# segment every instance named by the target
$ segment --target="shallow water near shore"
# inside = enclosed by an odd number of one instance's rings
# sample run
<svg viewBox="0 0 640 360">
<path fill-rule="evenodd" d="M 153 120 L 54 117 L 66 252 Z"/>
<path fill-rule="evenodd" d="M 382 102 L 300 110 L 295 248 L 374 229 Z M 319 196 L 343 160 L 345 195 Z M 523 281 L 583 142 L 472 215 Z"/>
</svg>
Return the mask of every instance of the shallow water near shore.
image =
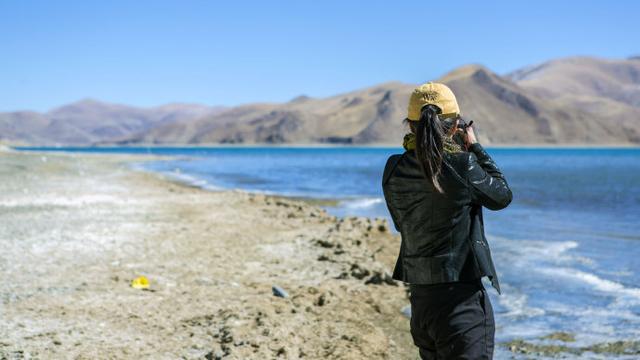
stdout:
<svg viewBox="0 0 640 360">
<path fill-rule="evenodd" d="M 504 293 L 499 297 L 493 289 L 489 291 L 496 315 L 498 343 L 520 338 L 534 341 L 553 332 L 562 331 L 576 335 L 568 345 L 578 347 L 608 341 L 640 338 L 640 275 L 637 271 L 640 254 L 640 224 L 636 221 L 640 210 L 640 149 L 570 149 L 545 149 L 488 148 L 489 152 L 503 171 L 514 193 L 513 203 L 505 210 L 494 212 L 484 209 L 486 230 Z M 161 173 L 210 190 L 233 188 L 290 196 L 338 200 L 338 204 L 325 207 L 337 216 L 388 217 L 380 185 L 382 170 L 388 155 L 400 152 L 399 148 L 257 148 L 31 148 L 37 150 L 51 150 L 157 154 L 173 156 L 168 160 L 139 163 L 134 166 Z M 502 358 L 508 355 L 500 350 L 496 357 Z"/>
</svg>

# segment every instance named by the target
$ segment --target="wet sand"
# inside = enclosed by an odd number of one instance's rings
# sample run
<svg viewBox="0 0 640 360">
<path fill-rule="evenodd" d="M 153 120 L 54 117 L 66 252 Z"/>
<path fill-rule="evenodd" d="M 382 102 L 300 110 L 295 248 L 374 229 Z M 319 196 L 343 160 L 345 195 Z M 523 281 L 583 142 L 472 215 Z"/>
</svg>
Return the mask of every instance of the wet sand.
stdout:
<svg viewBox="0 0 640 360">
<path fill-rule="evenodd" d="M 131 170 L 128 162 L 142 158 L 125 155 L 80 155 L 23 153 L 0 151 L 0 295 L 0 358 L 40 358 L 273 359 L 413 359 L 418 358 L 409 333 L 409 320 L 400 310 L 409 303 L 405 287 L 388 279 L 399 245 L 399 238 L 390 234 L 387 222 L 360 218 L 338 219 L 307 202 L 235 191 L 211 192 L 172 182 L 157 175 Z M 133 289 L 129 283 L 138 276 L 147 276 L 152 284 L 148 290 Z M 287 299 L 271 294 L 274 284 L 289 293 Z"/>
</svg>

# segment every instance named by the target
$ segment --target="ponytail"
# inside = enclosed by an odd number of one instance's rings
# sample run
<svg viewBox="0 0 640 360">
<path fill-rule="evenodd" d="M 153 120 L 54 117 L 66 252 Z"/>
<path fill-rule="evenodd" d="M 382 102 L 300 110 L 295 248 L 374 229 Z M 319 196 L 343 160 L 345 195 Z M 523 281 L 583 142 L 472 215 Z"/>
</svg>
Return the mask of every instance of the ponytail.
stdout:
<svg viewBox="0 0 640 360">
<path fill-rule="evenodd" d="M 438 116 L 441 112 L 440 108 L 434 105 L 426 105 L 421 110 L 421 115 L 415 126 L 416 144 L 415 153 L 421 168 L 426 178 L 430 180 L 439 193 L 444 193 L 441 185 L 438 179 L 442 169 L 443 153 L 443 137 L 445 130 Z"/>
</svg>

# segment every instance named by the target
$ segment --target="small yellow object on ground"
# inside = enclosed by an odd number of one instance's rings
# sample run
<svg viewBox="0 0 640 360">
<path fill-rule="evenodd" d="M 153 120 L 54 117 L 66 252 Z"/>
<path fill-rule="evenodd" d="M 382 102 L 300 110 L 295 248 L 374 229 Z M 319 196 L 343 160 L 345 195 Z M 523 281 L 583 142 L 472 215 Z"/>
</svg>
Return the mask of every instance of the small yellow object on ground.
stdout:
<svg viewBox="0 0 640 360">
<path fill-rule="evenodd" d="M 135 288 L 136 289 L 145 289 L 149 288 L 149 281 L 146 277 L 142 276 L 135 278 L 131 283 L 131 287 Z"/>
</svg>

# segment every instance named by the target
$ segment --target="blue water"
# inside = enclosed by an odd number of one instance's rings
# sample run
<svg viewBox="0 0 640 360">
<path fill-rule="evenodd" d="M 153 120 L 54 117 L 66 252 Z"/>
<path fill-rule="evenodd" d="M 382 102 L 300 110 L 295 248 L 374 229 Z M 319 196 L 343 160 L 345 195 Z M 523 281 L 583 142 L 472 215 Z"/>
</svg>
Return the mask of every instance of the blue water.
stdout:
<svg viewBox="0 0 640 360">
<path fill-rule="evenodd" d="M 575 333 L 578 345 L 617 339 L 640 339 L 640 149 L 548 149 L 488 148 L 489 152 L 503 171 L 513 191 L 514 199 L 508 208 L 496 212 L 485 209 L 486 230 L 503 289 L 502 295 L 490 292 L 496 316 L 498 342 L 519 337 L 531 339 L 559 330 Z M 40 150 L 92 151 L 172 155 L 173 159 L 141 164 L 147 169 L 164 173 L 211 189 L 232 188 L 286 195 L 340 200 L 339 206 L 327 209 L 337 215 L 388 216 L 380 185 L 382 171 L 388 155 L 400 152 L 399 148 L 222 148 L 113 148 L 109 149 L 35 148 Z"/>
</svg>

